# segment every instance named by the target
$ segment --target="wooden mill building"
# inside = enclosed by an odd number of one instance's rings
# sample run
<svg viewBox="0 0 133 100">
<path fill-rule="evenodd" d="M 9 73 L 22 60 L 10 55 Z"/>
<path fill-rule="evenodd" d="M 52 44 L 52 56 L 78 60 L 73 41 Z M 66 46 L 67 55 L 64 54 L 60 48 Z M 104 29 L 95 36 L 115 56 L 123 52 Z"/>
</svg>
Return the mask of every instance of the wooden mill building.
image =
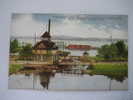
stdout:
<svg viewBox="0 0 133 100">
<path fill-rule="evenodd" d="M 49 18 L 48 29 L 48 31 L 44 32 L 40 38 L 41 38 L 41 41 L 37 42 L 33 47 L 33 54 L 34 54 L 37 61 L 45 61 L 49 63 L 54 63 L 58 60 L 57 57 L 57 52 L 58 48 L 55 43 L 51 40 L 50 29 L 50 22 L 51 22 Z"/>
</svg>

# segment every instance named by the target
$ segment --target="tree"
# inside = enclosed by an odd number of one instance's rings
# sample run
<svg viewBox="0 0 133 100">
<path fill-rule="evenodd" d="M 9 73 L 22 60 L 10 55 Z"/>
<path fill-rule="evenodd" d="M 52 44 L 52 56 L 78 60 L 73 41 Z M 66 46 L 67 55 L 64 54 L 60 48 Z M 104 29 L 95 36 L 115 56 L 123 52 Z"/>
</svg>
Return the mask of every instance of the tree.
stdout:
<svg viewBox="0 0 133 100">
<path fill-rule="evenodd" d="M 118 52 L 117 51 L 117 56 L 120 57 L 127 57 L 128 53 L 128 48 L 127 48 L 125 43 L 123 42 L 125 41 L 118 41 L 116 44 Z"/>
<path fill-rule="evenodd" d="M 84 53 L 83 51 L 83 56 L 89 56 L 89 54 L 86 50 Z"/>
<path fill-rule="evenodd" d="M 115 43 L 113 43 L 109 45 L 105 44 L 107 45 L 100 46 L 102 47 L 98 49 L 98 56 L 102 57 L 106 59 L 119 58 L 124 57 L 122 58 L 127 58 L 128 56 L 128 48 L 124 42 L 125 41 L 118 41 Z"/>
<path fill-rule="evenodd" d="M 10 43 L 10 51 L 11 53 L 15 53 L 19 52 L 20 48 L 20 47 L 19 43 L 17 39 L 13 39 L 15 40 L 11 40 Z"/>
<path fill-rule="evenodd" d="M 20 52 L 20 56 L 31 56 L 32 54 L 32 45 L 30 44 L 25 44 L 27 45 L 23 46 Z"/>
<path fill-rule="evenodd" d="M 109 45 L 104 45 L 100 48 L 98 48 L 98 55 L 101 57 L 108 59 L 110 58 L 110 49 Z"/>
<path fill-rule="evenodd" d="M 116 44 L 112 43 L 110 46 L 110 50 L 109 54 L 110 52 L 110 57 L 112 58 L 117 57 L 117 52 L 118 52 Z"/>
</svg>

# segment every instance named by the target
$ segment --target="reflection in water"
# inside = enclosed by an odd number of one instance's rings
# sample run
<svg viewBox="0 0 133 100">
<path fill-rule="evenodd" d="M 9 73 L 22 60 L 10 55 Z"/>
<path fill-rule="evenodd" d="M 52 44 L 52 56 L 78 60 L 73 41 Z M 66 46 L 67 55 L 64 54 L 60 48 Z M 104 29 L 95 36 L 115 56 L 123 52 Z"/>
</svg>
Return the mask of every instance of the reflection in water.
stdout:
<svg viewBox="0 0 133 100">
<path fill-rule="evenodd" d="M 115 80 L 119 82 L 123 82 L 127 77 L 127 73 L 115 73 L 109 74 L 111 73 L 105 73 L 107 74 L 102 74 L 112 80 Z M 88 75 L 93 76 L 97 74 L 91 74 L 91 73 Z M 99 73 L 99 75 L 100 75 L 100 74 Z"/>
<path fill-rule="evenodd" d="M 122 82 L 115 80 L 103 75 L 93 75 L 91 76 L 86 74 L 84 75 L 80 75 L 60 73 L 40 72 L 42 73 L 34 74 L 14 74 L 9 76 L 9 88 L 12 89 L 37 89 L 41 90 L 45 89 L 52 90 L 70 90 L 74 91 L 83 90 L 127 90 L 128 88 L 128 80 L 127 78 L 122 81 Z"/>
<path fill-rule="evenodd" d="M 30 74 L 26 73 L 25 72 L 25 76 L 30 77 Z"/>
<path fill-rule="evenodd" d="M 40 74 L 39 72 L 40 82 L 40 83 L 43 87 L 44 88 L 48 89 L 50 80 L 51 75 L 52 76 L 54 76 L 54 73 L 48 72 L 41 72 Z"/>
<path fill-rule="evenodd" d="M 126 76 L 122 74 L 120 75 L 104 75 L 110 78 L 111 80 L 115 80 L 119 82 L 123 82 L 127 77 L 127 74 Z"/>
</svg>

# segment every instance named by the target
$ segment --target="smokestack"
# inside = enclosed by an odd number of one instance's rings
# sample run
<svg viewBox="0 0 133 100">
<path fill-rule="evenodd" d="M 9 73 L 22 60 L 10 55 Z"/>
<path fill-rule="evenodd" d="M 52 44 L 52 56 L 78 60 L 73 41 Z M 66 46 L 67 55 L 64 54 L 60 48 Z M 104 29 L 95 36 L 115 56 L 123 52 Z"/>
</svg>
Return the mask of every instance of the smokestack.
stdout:
<svg viewBox="0 0 133 100">
<path fill-rule="evenodd" d="M 49 18 L 48 27 L 48 31 L 50 34 L 50 22 L 51 22 Z"/>
</svg>

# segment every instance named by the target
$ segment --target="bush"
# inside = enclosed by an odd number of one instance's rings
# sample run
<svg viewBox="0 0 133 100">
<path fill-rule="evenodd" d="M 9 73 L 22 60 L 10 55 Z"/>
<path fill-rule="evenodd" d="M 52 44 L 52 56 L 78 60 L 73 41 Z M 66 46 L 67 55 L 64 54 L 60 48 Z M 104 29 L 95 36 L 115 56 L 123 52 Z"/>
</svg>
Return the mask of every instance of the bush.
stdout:
<svg viewBox="0 0 133 100">
<path fill-rule="evenodd" d="M 121 60 L 121 57 L 123 61 L 123 58 L 126 59 L 128 58 L 128 48 L 124 42 L 125 41 L 118 41 L 115 43 L 113 43 L 109 45 L 104 45 L 100 48 L 98 48 L 98 57 L 101 57 L 105 59 L 106 60 L 113 60 L 117 59 Z"/>
<path fill-rule="evenodd" d="M 16 64 L 10 64 L 9 71 L 9 73 L 15 73 L 21 69 L 22 67 L 22 65 Z"/>
<path fill-rule="evenodd" d="M 15 53 L 19 52 L 20 48 L 20 45 L 17 39 L 13 39 L 15 40 L 11 40 L 10 43 L 10 53 Z"/>
<path fill-rule="evenodd" d="M 23 46 L 20 52 L 20 56 L 26 56 L 24 57 L 28 56 L 32 56 L 33 55 L 32 50 L 32 45 L 30 44 L 25 44 L 27 45 Z"/>
</svg>

